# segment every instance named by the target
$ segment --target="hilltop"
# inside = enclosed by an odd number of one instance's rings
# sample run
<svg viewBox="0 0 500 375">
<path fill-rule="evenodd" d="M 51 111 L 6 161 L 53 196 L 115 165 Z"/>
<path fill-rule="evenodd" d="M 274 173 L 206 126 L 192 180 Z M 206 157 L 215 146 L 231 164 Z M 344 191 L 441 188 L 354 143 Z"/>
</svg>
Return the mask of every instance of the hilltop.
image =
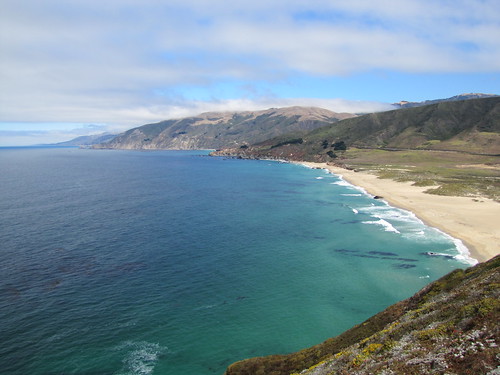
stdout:
<svg viewBox="0 0 500 375">
<path fill-rule="evenodd" d="M 257 143 L 280 135 L 292 133 L 300 134 L 356 115 L 345 113 L 337 113 L 324 109 L 312 107 L 288 107 L 286 108 L 276 108 L 260 111 L 234 112 L 211 112 L 203 113 L 197 116 L 174 120 L 168 120 L 131 129 L 115 137 L 111 141 L 94 146 L 94 148 L 129 149 L 215 149 L 223 147 L 232 147 Z"/>
<path fill-rule="evenodd" d="M 395 304 L 347 331 L 318 345 L 292 354 L 253 358 L 234 363 L 226 370 L 225 375 L 251 375 L 262 374 L 271 375 L 392 374 L 482 374 L 495 375 L 500 369 L 500 359 L 498 355 L 500 310 L 500 255 L 489 261 L 465 270 L 456 270 L 427 286 L 410 298 Z"/>
</svg>

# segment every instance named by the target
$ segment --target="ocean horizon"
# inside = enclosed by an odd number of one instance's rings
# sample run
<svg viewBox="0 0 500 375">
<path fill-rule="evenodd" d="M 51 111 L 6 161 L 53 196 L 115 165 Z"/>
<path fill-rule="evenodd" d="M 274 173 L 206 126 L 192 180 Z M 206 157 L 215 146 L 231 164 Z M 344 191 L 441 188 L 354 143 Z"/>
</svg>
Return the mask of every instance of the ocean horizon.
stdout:
<svg viewBox="0 0 500 375">
<path fill-rule="evenodd" d="M 1 194 L 0 249 L 0 318 L 3 334 L 0 350 L 3 374 L 136 374 L 185 375 L 222 374 L 229 364 L 250 357 L 293 352 L 316 344 L 345 331 L 392 304 L 405 298 L 454 269 L 467 267 L 474 263 L 461 242 L 436 229 L 427 226 L 410 212 L 393 207 L 333 174 L 291 163 L 263 160 L 242 160 L 208 156 L 208 151 L 146 151 L 95 150 L 61 147 L 0 148 Z"/>
</svg>

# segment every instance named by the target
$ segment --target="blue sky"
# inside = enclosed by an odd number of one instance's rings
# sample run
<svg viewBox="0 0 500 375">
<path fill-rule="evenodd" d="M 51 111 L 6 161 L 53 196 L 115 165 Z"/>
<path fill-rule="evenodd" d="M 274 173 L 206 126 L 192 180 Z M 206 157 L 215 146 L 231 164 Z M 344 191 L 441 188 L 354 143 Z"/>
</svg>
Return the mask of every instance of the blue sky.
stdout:
<svg viewBox="0 0 500 375">
<path fill-rule="evenodd" d="M 389 104 L 402 100 L 416 101 L 448 97 L 467 92 L 500 93 L 500 2 L 496 0 L 311 0 L 307 1 L 279 0 L 228 1 L 216 0 L 1 0 L 0 5 L 0 146 L 55 142 L 105 131 L 117 132 L 147 123 L 209 111 L 250 110 L 296 105 L 314 105 L 340 112 L 378 111 L 390 108 Z"/>
</svg>

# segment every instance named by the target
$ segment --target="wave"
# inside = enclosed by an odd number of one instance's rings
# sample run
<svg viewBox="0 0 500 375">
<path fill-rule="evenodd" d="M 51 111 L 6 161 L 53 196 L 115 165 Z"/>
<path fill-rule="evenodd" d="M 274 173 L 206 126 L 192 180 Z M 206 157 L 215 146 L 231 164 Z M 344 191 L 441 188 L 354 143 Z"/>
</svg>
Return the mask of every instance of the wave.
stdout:
<svg viewBox="0 0 500 375">
<path fill-rule="evenodd" d="M 144 341 L 139 342 L 127 341 L 119 346 L 117 350 L 126 350 L 127 352 L 124 359 L 122 360 L 124 367 L 121 372 L 117 373 L 120 375 L 148 375 L 153 373 L 155 365 L 158 361 L 160 356 L 166 349 L 157 343 L 151 343 Z"/>
<path fill-rule="evenodd" d="M 472 266 L 477 264 L 478 260 L 470 256 L 469 249 L 465 246 L 461 240 L 452 237 L 444 233 L 449 239 L 453 241 L 454 245 L 454 249 L 450 249 L 451 251 L 456 250 L 460 254 L 454 255 L 449 253 L 435 252 L 426 252 L 425 255 L 430 256 L 449 258 L 454 259 L 461 262 Z"/>
<path fill-rule="evenodd" d="M 446 253 L 434 252 L 425 252 L 424 254 L 428 256 L 438 256 L 448 258 L 454 258 L 455 256 Z"/>
<path fill-rule="evenodd" d="M 417 224 L 424 227 L 424 223 L 415 216 L 412 212 L 404 210 L 387 205 L 381 206 L 377 206 L 373 205 L 360 208 L 358 209 L 361 211 L 368 214 L 385 219 L 395 220 L 401 222 Z"/>
<path fill-rule="evenodd" d="M 458 252 L 458 254 L 443 254 L 467 265 L 474 265 L 478 263 L 477 259 L 471 257 L 470 251 L 460 239 L 455 238 L 444 232 L 436 228 L 427 226 L 424 222 L 417 217 L 413 212 L 398 208 L 395 208 L 387 204 L 383 206 L 373 205 L 357 208 L 358 213 L 367 214 L 380 220 L 366 221 L 362 222 L 366 224 L 376 224 L 384 226 L 385 230 L 389 232 L 400 233 L 407 238 L 416 238 L 420 241 L 426 241 L 433 242 L 436 235 L 430 235 L 433 231 L 453 242 L 454 247 L 450 249 L 450 252 Z M 387 220 L 397 223 L 396 227 Z"/>
<path fill-rule="evenodd" d="M 471 265 L 475 265 L 478 263 L 478 259 L 472 258 L 469 250 L 461 240 L 450 236 L 446 234 L 450 239 L 454 242 L 455 246 L 459 253 L 459 255 L 455 256 L 455 259 L 467 263 Z"/>
<path fill-rule="evenodd" d="M 443 232 L 436 228 L 430 228 L 448 239 L 453 242 L 453 246 L 444 251 L 450 251 L 445 253 L 443 252 L 426 252 L 425 255 L 430 256 L 434 256 L 448 258 L 456 260 L 469 266 L 473 266 L 477 264 L 478 260 L 472 257 L 469 250 L 463 242 L 459 239 L 453 237 Z M 424 235 L 421 239 L 426 239 L 428 235 Z"/>
<path fill-rule="evenodd" d="M 342 179 L 341 180 L 333 182 L 332 182 L 329 184 L 341 186 L 345 186 L 353 188 L 356 186 L 354 185 L 353 185 Z"/>
<path fill-rule="evenodd" d="M 356 209 L 358 212 L 370 214 L 369 211 L 374 211 L 377 213 L 370 215 L 381 219 L 376 221 L 365 221 L 362 223 L 371 224 L 376 224 L 383 225 L 387 231 L 401 233 L 396 228 L 384 219 L 389 219 L 408 224 L 412 224 L 409 228 L 407 225 L 402 236 L 410 237 L 417 236 L 422 240 L 426 239 L 427 235 L 425 228 L 429 228 L 438 232 L 452 241 L 458 254 L 454 256 L 455 259 L 469 265 L 474 265 L 478 263 L 477 259 L 471 257 L 469 250 L 461 240 L 457 239 L 438 229 L 433 227 L 429 227 L 412 212 L 407 210 L 393 207 L 389 205 L 387 201 L 381 199 L 380 201 L 385 203 L 385 206 L 373 205 L 366 207 Z M 348 187 L 359 191 L 363 194 L 371 197 L 375 197 L 363 188 L 348 182 L 339 174 L 332 174 L 340 179 L 329 184 Z M 351 194 L 343 193 L 344 196 L 351 196 Z M 331 173 L 330 171 L 326 170 L 327 172 Z"/>
<path fill-rule="evenodd" d="M 470 265 L 474 265 L 478 263 L 478 260 L 471 257 L 469 250 L 460 239 L 455 238 L 444 232 L 436 228 L 427 226 L 424 222 L 417 217 L 413 212 L 397 208 L 388 205 L 386 206 L 369 206 L 358 209 L 360 212 L 369 214 L 386 222 L 389 220 L 398 222 L 398 228 L 403 229 L 403 236 L 409 238 L 416 237 L 423 241 L 428 239 L 432 241 L 433 236 L 429 236 L 430 232 L 434 231 L 444 237 L 453 242 L 454 248 L 449 250 L 459 252 L 455 255 L 445 254 L 463 263 Z M 392 227 L 394 230 L 390 229 L 387 231 L 395 231 L 399 232 L 396 228 Z M 380 222 L 379 224 L 385 224 Z M 379 222 L 371 222 L 375 223 Z"/>
<path fill-rule="evenodd" d="M 362 223 L 366 224 L 370 224 L 379 225 L 383 226 L 385 231 L 389 232 L 400 233 L 392 224 L 385 220 L 380 218 L 379 220 L 375 221 L 363 221 Z"/>
</svg>

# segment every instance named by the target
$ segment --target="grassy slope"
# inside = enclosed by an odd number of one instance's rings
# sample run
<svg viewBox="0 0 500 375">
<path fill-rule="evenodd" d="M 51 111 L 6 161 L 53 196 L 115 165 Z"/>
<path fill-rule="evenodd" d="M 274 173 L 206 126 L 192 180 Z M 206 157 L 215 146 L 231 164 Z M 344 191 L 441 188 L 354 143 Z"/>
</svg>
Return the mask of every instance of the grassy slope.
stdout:
<svg viewBox="0 0 500 375">
<path fill-rule="evenodd" d="M 416 186 L 428 186 L 427 192 L 431 194 L 457 196 L 486 197 L 500 202 L 500 160 L 499 156 L 479 155 L 455 152 L 408 150 L 400 151 L 393 151 L 358 149 L 350 149 L 337 159 L 336 163 L 345 167 L 361 171 L 373 172 L 382 178 L 388 178 L 399 181 L 413 181 Z"/>
<path fill-rule="evenodd" d="M 500 365 L 498 357 L 500 306 L 499 296 L 500 292 L 500 256 L 466 270 L 456 270 L 429 285 L 412 297 L 395 304 L 364 322 L 339 335 L 313 347 L 292 354 L 253 358 L 235 363 L 226 370 L 225 375 L 286 375 L 300 372 L 305 375 L 356 374 L 381 373 L 396 374 L 484 374 Z"/>
<path fill-rule="evenodd" d="M 479 139 L 472 139 L 476 134 L 480 134 L 487 138 L 489 134 L 500 134 L 500 98 L 491 98 L 470 100 L 457 102 L 447 102 L 415 108 L 411 108 L 372 114 L 342 121 L 338 126 L 331 126 L 318 129 L 308 134 L 307 138 L 311 145 L 311 152 L 314 148 L 314 144 L 324 139 L 335 141 L 339 139 L 344 141 L 351 147 L 365 147 L 378 148 L 382 147 L 397 148 L 413 148 L 446 149 L 456 143 L 452 150 L 469 151 L 469 143 L 476 143 Z M 498 152 L 500 144 L 493 143 L 492 152 L 482 149 L 486 153 Z M 493 141 L 498 141 L 497 137 L 493 136 Z"/>
</svg>

